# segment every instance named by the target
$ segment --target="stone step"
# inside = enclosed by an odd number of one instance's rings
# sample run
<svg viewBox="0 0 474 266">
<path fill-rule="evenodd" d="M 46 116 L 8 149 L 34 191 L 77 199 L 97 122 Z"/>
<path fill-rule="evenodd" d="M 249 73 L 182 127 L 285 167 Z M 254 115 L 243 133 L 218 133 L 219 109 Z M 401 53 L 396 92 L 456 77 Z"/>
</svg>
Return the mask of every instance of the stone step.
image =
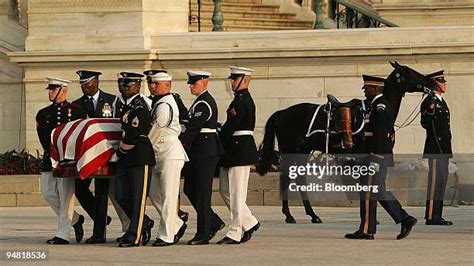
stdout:
<svg viewBox="0 0 474 266">
<path fill-rule="evenodd" d="M 226 20 L 232 18 L 255 18 L 276 19 L 293 19 L 297 16 L 296 15 L 295 13 L 277 13 L 273 12 L 255 11 L 230 11 L 225 13 L 224 20 Z M 211 10 L 203 10 L 201 14 L 201 18 L 202 20 L 207 19 L 212 19 L 213 11 Z"/>
<path fill-rule="evenodd" d="M 21 207 L 48 206 L 41 194 L 40 184 L 40 180 L 39 176 L 0 176 L 0 207 Z M 403 206 L 424 206 L 426 198 L 427 184 L 427 171 L 415 170 L 417 171 L 402 171 L 390 168 L 386 182 L 387 188 L 392 191 Z M 249 205 L 256 205 L 277 206 L 281 205 L 279 186 L 279 173 L 271 173 L 263 177 L 258 176 L 256 173 L 252 173 L 249 180 L 247 201 Z M 358 193 L 352 192 L 312 193 L 308 193 L 312 206 L 332 206 L 336 207 L 349 206 L 357 207 L 359 203 Z M 457 175 L 450 173 L 445 196 L 445 204 L 464 202 L 472 202 L 470 194 L 463 192 L 474 187 L 471 183 L 466 184 L 466 181 L 462 180 L 456 181 Z M 219 192 L 219 178 L 213 179 L 212 194 L 212 203 L 216 206 L 220 206 L 224 204 Z M 302 202 L 298 193 L 293 192 L 290 196 L 290 205 L 295 206 L 301 206 Z M 343 184 L 348 185 L 356 183 L 356 180 L 334 177 L 331 181 L 336 184 Z M 183 192 L 183 181 L 181 181 L 180 190 L 181 200 L 181 204 L 185 205 L 189 205 L 189 201 Z M 79 203 L 76 200 L 76 207 Z"/>
<path fill-rule="evenodd" d="M 278 5 L 250 4 L 252 3 L 223 3 L 221 6 L 221 10 L 222 10 L 224 17 L 226 12 L 250 11 L 257 11 L 274 12 L 278 13 L 279 11 L 280 6 Z M 214 4 L 210 2 L 203 2 L 201 5 L 201 11 L 204 10 L 213 10 L 214 8 Z M 197 4 L 192 4 L 191 6 L 191 10 L 192 14 L 196 15 L 198 11 L 198 9 Z"/>
<path fill-rule="evenodd" d="M 272 26 L 250 25 L 234 25 L 226 26 L 225 24 L 223 25 L 224 31 L 232 32 L 239 31 L 258 31 L 279 30 L 296 30 L 309 29 L 306 27 L 294 27 L 276 26 Z M 201 31 L 205 32 L 210 31 L 211 31 L 213 26 L 212 23 L 201 23 Z M 189 31 L 193 32 L 197 32 L 198 28 L 197 23 L 193 24 L 189 27 Z"/>
<path fill-rule="evenodd" d="M 234 26 L 236 25 L 229 26 L 223 25 L 224 31 L 258 31 L 279 30 L 300 30 L 307 29 L 309 28 L 296 27 L 292 27 L 276 26 L 272 27 L 266 26 L 254 26 L 256 25 L 250 26 Z M 212 31 L 212 23 L 201 23 L 201 31 Z M 189 31 L 192 32 L 197 32 L 198 28 L 197 24 L 194 24 L 189 27 Z"/>
<path fill-rule="evenodd" d="M 289 27 L 300 27 L 302 28 L 307 27 L 308 29 L 312 27 L 313 23 L 312 21 L 306 21 L 290 19 L 272 19 L 250 18 L 234 18 L 236 19 L 231 19 L 224 21 L 224 25 L 227 26 L 237 25 L 238 26 L 253 26 L 251 25 L 258 26 L 271 26 L 269 27 L 275 26 L 280 27 L 278 26 Z"/>
<path fill-rule="evenodd" d="M 253 4 L 262 4 L 262 0 L 223 0 L 221 3 L 221 4 L 234 3 Z M 201 0 L 201 3 L 212 3 L 213 5 L 213 0 Z M 195 0 L 192 0 L 192 3 L 196 3 L 199 1 Z"/>
<path fill-rule="evenodd" d="M 0 176 L 0 194 L 17 193 L 40 193 L 40 180 L 39 176 L 23 175 L 19 175 L 17 176 Z"/>
</svg>

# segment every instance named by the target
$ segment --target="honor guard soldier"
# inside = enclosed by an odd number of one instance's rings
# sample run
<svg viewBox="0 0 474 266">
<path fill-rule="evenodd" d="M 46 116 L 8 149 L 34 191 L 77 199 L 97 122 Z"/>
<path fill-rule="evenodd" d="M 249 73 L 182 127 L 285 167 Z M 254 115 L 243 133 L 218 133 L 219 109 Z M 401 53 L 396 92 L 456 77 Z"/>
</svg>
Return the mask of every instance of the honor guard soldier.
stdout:
<svg viewBox="0 0 474 266">
<path fill-rule="evenodd" d="M 148 88 L 151 93 L 149 97 L 152 101 L 152 108 L 154 107 L 159 97 L 159 96 L 154 95 L 153 90 L 155 89 L 151 86 L 154 86 L 152 80 L 152 76 L 159 73 L 168 73 L 167 71 L 162 69 L 156 70 L 151 69 L 149 70 L 145 70 L 143 73 L 146 77 Z M 182 126 L 182 130 L 184 128 L 184 124 L 188 122 L 189 118 L 188 111 L 181 98 L 179 94 L 171 92 L 170 94 L 173 96 L 178 108 L 179 112 L 179 121 Z M 180 209 L 179 208 L 178 215 L 184 222 L 187 222 L 189 215 L 188 213 Z M 178 201 L 179 203 L 179 198 Z"/>
<path fill-rule="evenodd" d="M 150 199 L 160 216 L 160 223 L 158 229 L 158 236 L 153 246 L 168 246 L 177 243 L 183 236 L 187 226 L 177 213 L 178 205 L 178 200 L 181 171 L 188 158 L 184 149 L 178 137 L 181 131 L 181 127 L 179 119 L 179 110 L 175 100 L 170 92 L 171 88 L 172 77 L 165 72 L 160 72 L 149 76 L 148 85 L 155 101 L 151 114 L 152 120 L 152 127 L 149 134 L 149 137 L 154 149 L 156 164 L 153 172 L 149 196 Z"/>
<path fill-rule="evenodd" d="M 453 225 L 451 221 L 445 220 L 442 216 L 444 195 L 449 173 L 448 168 L 449 162 L 449 158 L 452 158 L 452 152 L 451 141 L 452 137 L 450 129 L 450 113 L 446 102 L 441 95 L 446 92 L 446 81 L 444 78 L 444 71 L 438 71 L 427 76 L 435 81 L 437 87 L 434 94 L 426 96 L 421 106 L 421 126 L 426 129 L 426 138 L 424 148 L 424 158 L 428 158 L 429 165 L 428 186 L 425 216 L 426 221 L 426 225 Z"/>
<path fill-rule="evenodd" d="M 125 113 L 126 105 L 125 85 L 125 81 L 120 73 L 116 73 L 117 79 L 119 94 L 116 98 L 112 106 L 113 114 L 113 118 L 122 118 L 123 114 Z M 109 188 L 109 197 L 114 207 L 121 222 L 122 226 L 122 231 L 124 234 L 116 239 L 117 242 L 121 242 L 121 241 L 125 236 L 128 229 L 130 225 L 130 219 L 117 201 L 115 197 L 115 185 L 111 184 Z M 146 219 L 150 221 L 149 224 L 151 227 L 146 228 L 143 232 L 143 243 L 147 243 L 151 237 L 151 228 L 153 227 L 154 221 L 148 218 Z M 146 102 L 148 106 L 151 106 L 151 100 L 150 100 L 142 94 L 141 95 Z"/>
<path fill-rule="evenodd" d="M 184 174 L 185 179 L 184 188 L 184 192 L 189 199 L 197 214 L 197 230 L 196 235 L 187 243 L 190 245 L 198 245 L 209 244 L 209 240 L 213 238 L 217 232 L 225 227 L 224 222 L 215 214 L 211 208 L 211 201 L 213 177 L 221 155 L 223 154 L 223 149 L 217 134 L 217 124 L 218 113 L 217 105 L 214 99 L 208 91 L 208 84 L 211 73 L 200 71 L 193 71 L 189 70 L 187 73 L 188 77 L 188 82 L 191 93 L 197 97 L 190 108 L 189 113 L 190 118 L 185 130 L 179 137 L 188 154 L 190 161 L 185 165 Z"/>
<path fill-rule="evenodd" d="M 93 232 L 92 236 L 85 241 L 86 244 L 106 243 L 106 227 L 111 221 L 111 217 L 107 215 L 109 179 L 95 179 L 95 196 L 89 189 L 92 179 L 90 178 L 84 180 L 77 178 L 75 182 L 75 193 L 76 197 L 83 208 L 94 221 Z M 94 71 L 84 70 L 80 70 L 76 72 L 79 75 L 81 88 L 83 93 L 82 97 L 72 102 L 81 106 L 87 113 L 88 118 L 108 118 L 112 117 L 112 106 L 116 96 L 102 91 L 99 87 L 99 77 L 102 73 Z"/>
<path fill-rule="evenodd" d="M 220 244 L 238 244 L 249 241 L 253 233 L 259 229 L 260 225 L 258 221 L 252 214 L 246 203 L 247 191 L 251 165 L 255 164 L 258 160 L 257 149 L 253 135 L 253 131 L 255 127 L 256 113 L 256 108 L 249 91 L 249 84 L 253 70 L 247 68 L 231 66 L 230 69 L 230 80 L 232 89 L 235 95 L 227 110 L 227 119 L 223 126 L 219 135 L 224 149 L 225 153 L 220 162 L 220 193 L 227 207 L 231 213 L 231 222 L 226 236 L 217 243 Z"/>
<path fill-rule="evenodd" d="M 113 111 L 113 117 L 116 118 L 121 118 L 125 111 L 126 103 L 126 96 L 124 95 L 125 89 L 124 83 L 125 83 L 121 73 L 116 74 L 117 78 L 118 88 L 120 95 L 116 96 L 116 100 L 114 102 L 112 107 Z M 151 110 L 152 106 L 152 99 L 148 98 L 144 94 L 140 93 L 140 96 L 143 98 L 147 105 L 150 110 Z"/>
<path fill-rule="evenodd" d="M 378 188 L 360 192 L 360 215 L 361 221 L 359 230 L 354 233 L 345 235 L 346 238 L 353 239 L 373 239 L 376 232 L 376 218 L 377 200 L 397 224 L 401 223 L 401 232 L 397 235 L 396 239 L 400 240 L 408 236 L 417 220 L 406 212 L 392 193 L 386 190 L 385 180 L 387 173 L 387 167 L 393 166 L 393 140 L 394 136 L 393 125 L 393 115 L 386 100 L 383 95 L 384 83 L 385 79 L 363 75 L 364 84 L 363 88 L 367 101 L 370 103 L 369 108 L 368 122 L 365 126 L 365 150 L 368 154 L 368 160 L 369 168 L 376 174 L 361 177 L 360 181 L 361 185 L 372 187 L 376 186 Z"/>
<path fill-rule="evenodd" d="M 124 83 L 124 96 L 126 96 L 126 107 L 124 115 L 122 117 L 122 126 L 123 136 L 116 154 L 119 159 L 117 163 L 117 169 L 115 181 L 115 196 L 120 205 L 130 219 L 130 225 L 124 237 L 120 239 L 119 247 L 132 247 L 139 246 L 142 233 L 144 230 L 147 239 L 141 240 L 144 245 L 149 241 L 149 235 L 153 222 L 145 215 L 146 199 L 148 192 L 152 169 L 151 167 L 155 165 L 155 160 L 152 146 L 148 136 L 151 121 L 149 113 L 150 111 L 148 105 L 140 94 L 140 86 L 143 75 L 141 74 L 126 72 L 121 73 Z"/>
<path fill-rule="evenodd" d="M 52 104 L 42 109 L 38 112 L 36 117 L 37 127 L 37 132 L 39 139 L 44 151 L 42 160 L 41 179 L 41 190 L 43 198 L 47 201 L 55 213 L 58 215 L 59 221 L 58 231 L 55 237 L 47 241 L 48 244 L 69 244 L 69 235 L 72 224 L 75 231 L 75 236 L 78 243 L 82 240 L 84 232 L 83 229 L 84 217 L 78 214 L 73 210 L 74 206 L 73 198 L 75 185 L 73 178 L 57 178 L 52 176 L 52 165 L 50 157 L 51 135 L 53 130 L 57 127 L 68 122 L 87 117 L 85 111 L 78 105 L 69 103 L 66 99 L 69 81 L 64 79 L 48 77 L 48 85 L 46 88 L 49 93 L 49 100 Z"/>
</svg>

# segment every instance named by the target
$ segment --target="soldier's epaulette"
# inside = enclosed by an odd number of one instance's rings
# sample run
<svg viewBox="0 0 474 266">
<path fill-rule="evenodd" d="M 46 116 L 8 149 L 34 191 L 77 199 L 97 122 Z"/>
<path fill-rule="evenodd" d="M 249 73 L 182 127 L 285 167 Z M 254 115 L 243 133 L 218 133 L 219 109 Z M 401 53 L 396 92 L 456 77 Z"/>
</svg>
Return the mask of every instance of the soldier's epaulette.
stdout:
<svg viewBox="0 0 474 266">
<path fill-rule="evenodd" d="M 376 108 L 379 109 L 385 110 L 386 109 L 386 105 L 382 103 L 378 104 L 377 104 Z"/>
</svg>

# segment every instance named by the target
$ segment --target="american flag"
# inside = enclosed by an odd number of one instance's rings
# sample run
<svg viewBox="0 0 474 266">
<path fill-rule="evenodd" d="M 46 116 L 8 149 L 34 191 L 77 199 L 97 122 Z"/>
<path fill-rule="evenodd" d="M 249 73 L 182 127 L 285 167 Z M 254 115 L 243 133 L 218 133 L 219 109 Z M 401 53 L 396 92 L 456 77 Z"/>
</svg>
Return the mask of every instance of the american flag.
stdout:
<svg viewBox="0 0 474 266">
<path fill-rule="evenodd" d="M 110 161 L 119 145 L 122 136 L 121 129 L 121 123 L 120 119 L 106 118 L 91 118 L 77 120 L 61 125 L 54 129 L 51 135 L 51 145 L 50 149 L 52 165 L 57 169 L 61 169 L 61 162 L 69 161 L 75 161 L 77 166 L 77 170 L 81 179 L 86 179 L 98 169 Z"/>
</svg>

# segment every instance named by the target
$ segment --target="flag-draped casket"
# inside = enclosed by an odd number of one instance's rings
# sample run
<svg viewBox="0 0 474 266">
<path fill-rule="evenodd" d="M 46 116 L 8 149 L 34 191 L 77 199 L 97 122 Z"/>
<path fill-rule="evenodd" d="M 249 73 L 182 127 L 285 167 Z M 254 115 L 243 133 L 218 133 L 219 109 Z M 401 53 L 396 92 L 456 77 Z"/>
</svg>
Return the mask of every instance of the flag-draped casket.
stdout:
<svg viewBox="0 0 474 266">
<path fill-rule="evenodd" d="M 64 177 L 79 176 L 82 180 L 92 176 L 106 176 L 113 175 L 114 169 L 113 164 L 109 163 L 116 161 L 115 151 L 118 147 L 122 136 L 120 119 L 108 118 L 90 118 L 77 120 L 64 124 L 54 129 L 51 136 L 51 148 L 50 146 L 51 159 L 54 170 L 54 175 L 58 177 Z"/>
</svg>

